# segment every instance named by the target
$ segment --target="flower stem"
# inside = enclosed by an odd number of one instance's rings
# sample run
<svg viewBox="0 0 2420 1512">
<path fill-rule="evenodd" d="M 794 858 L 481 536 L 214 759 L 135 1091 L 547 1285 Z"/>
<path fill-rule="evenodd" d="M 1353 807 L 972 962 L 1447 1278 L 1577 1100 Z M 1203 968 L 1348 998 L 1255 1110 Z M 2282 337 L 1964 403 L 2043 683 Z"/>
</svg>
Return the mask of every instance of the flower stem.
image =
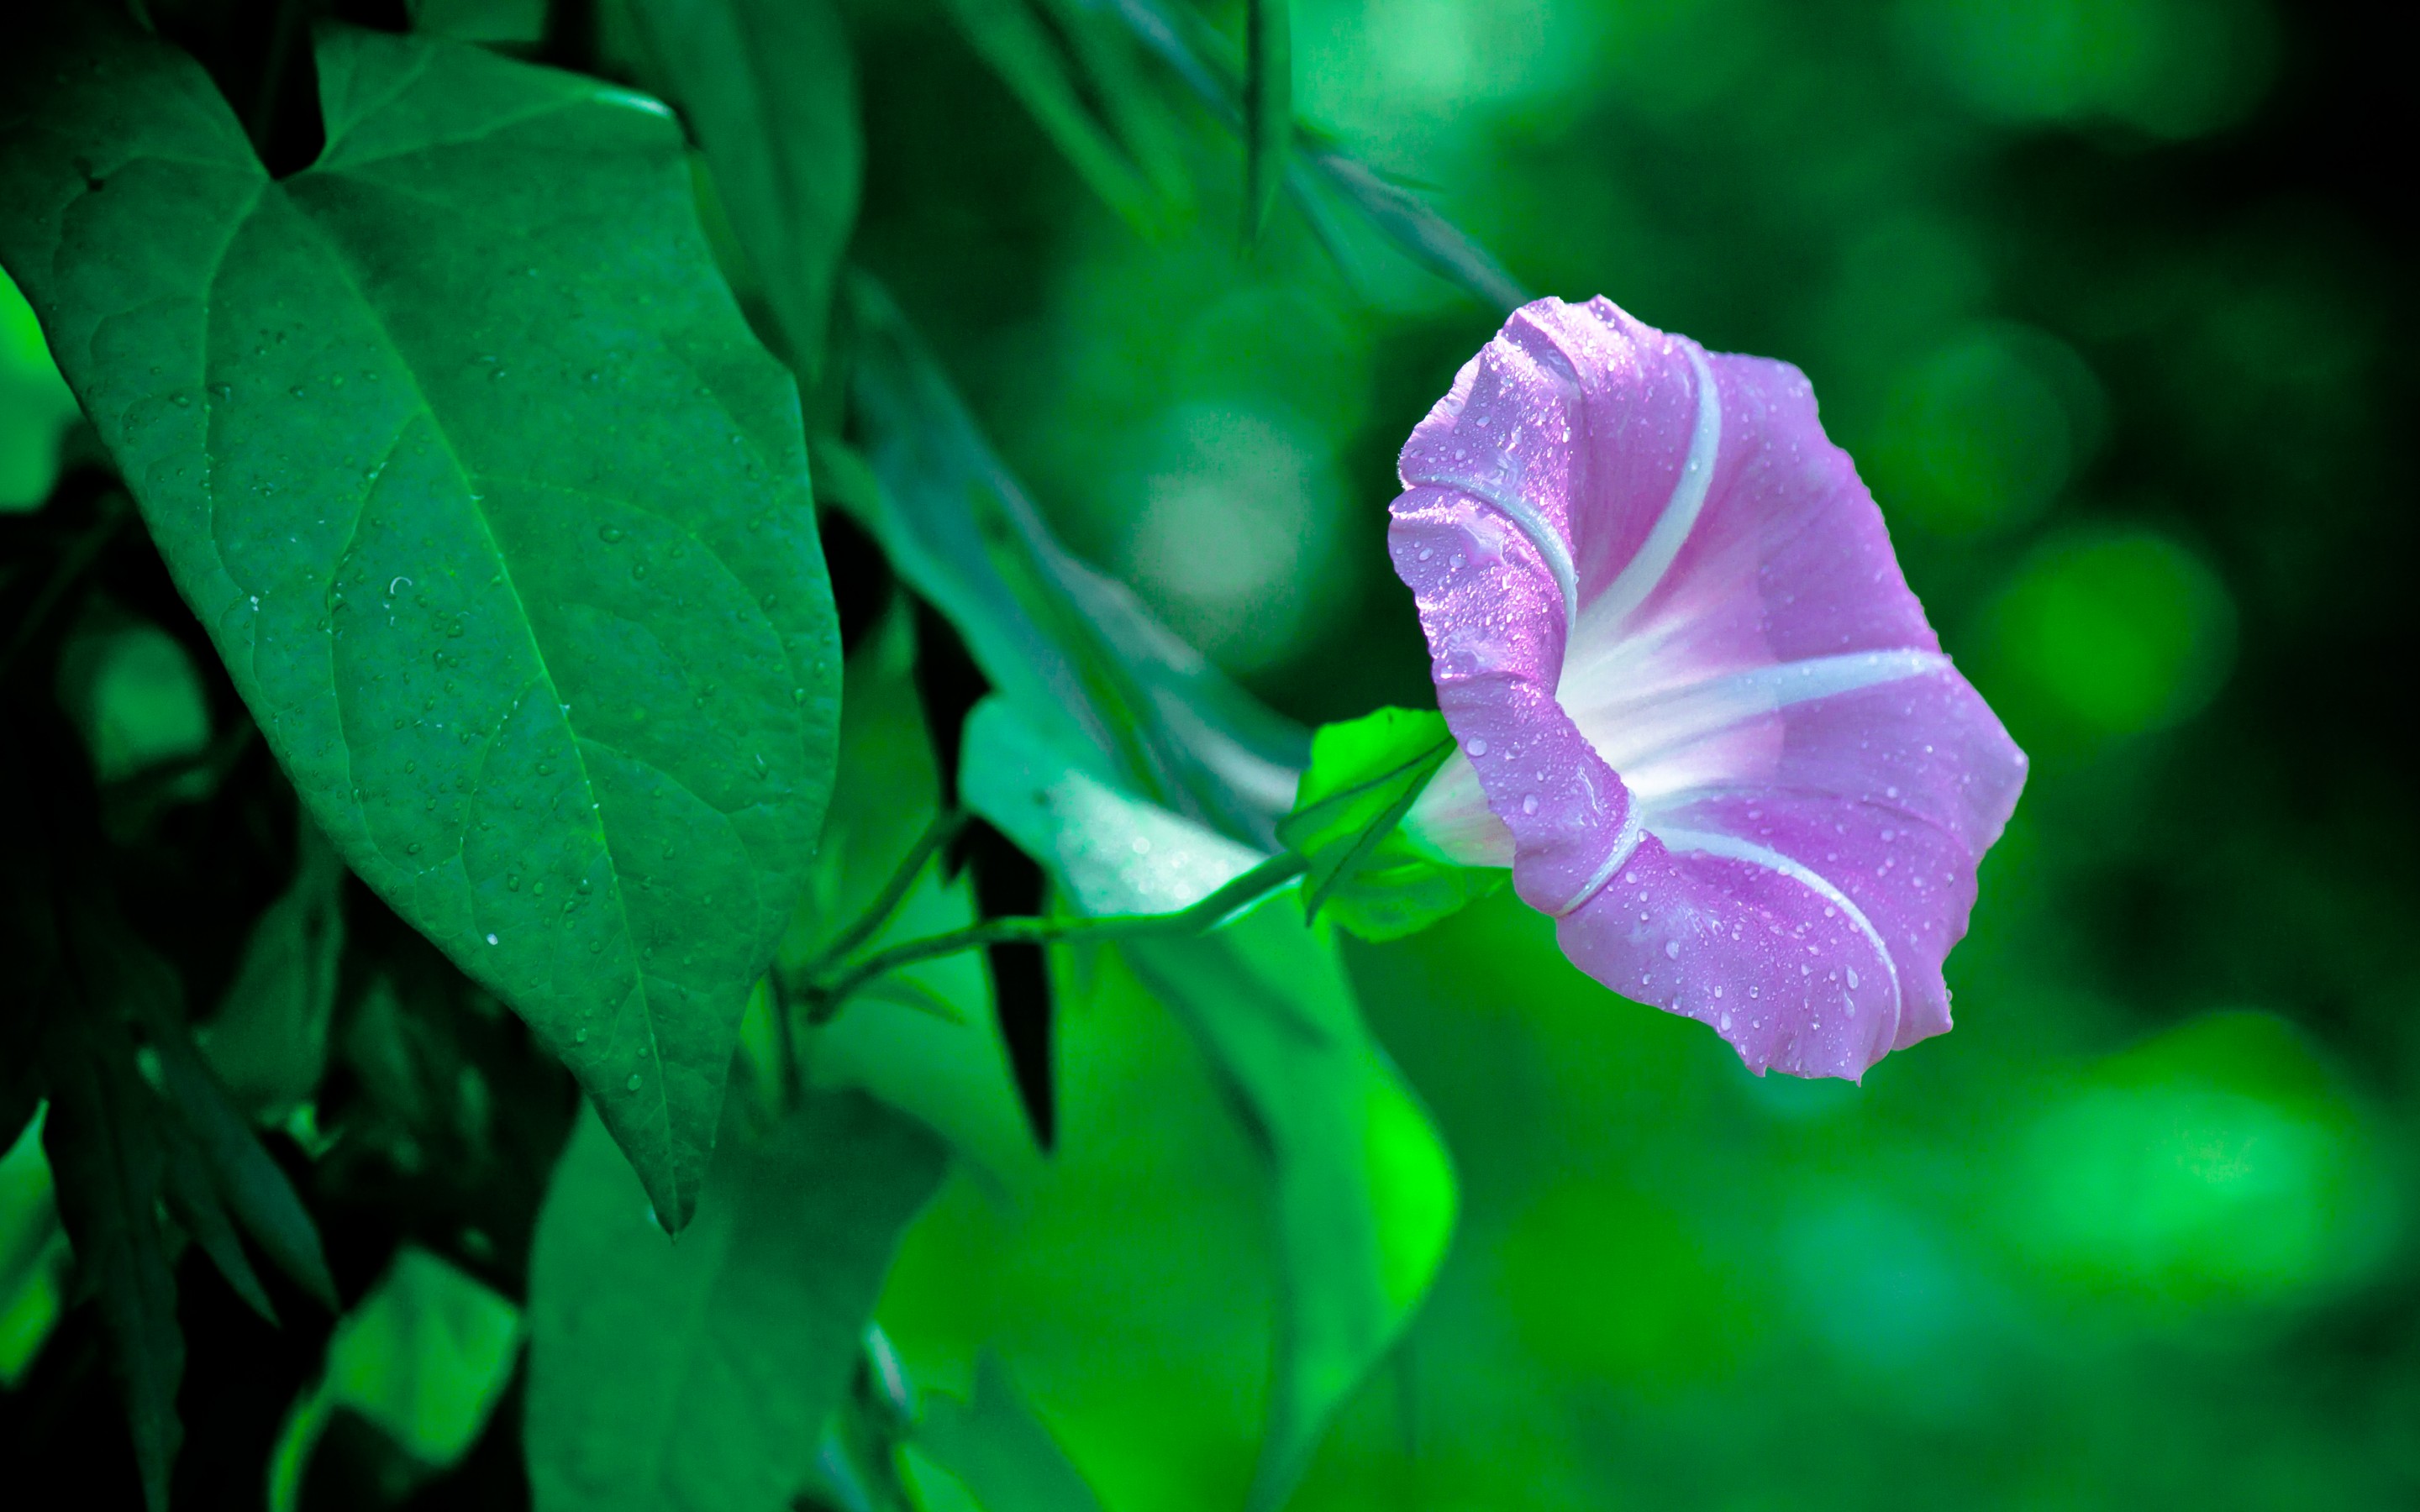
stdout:
<svg viewBox="0 0 2420 1512">
<path fill-rule="evenodd" d="M 970 818 L 965 810 L 950 804 L 937 813 L 862 915 L 829 943 L 806 970 L 809 980 L 824 976 L 877 933 L 902 904 L 932 856 L 951 842 Z"/>
<path fill-rule="evenodd" d="M 1266 859 L 1186 908 L 1163 913 L 1094 916 L 1011 917 L 983 920 L 958 931 L 901 943 L 876 951 L 826 980 L 811 970 L 799 994 L 807 1001 L 810 1023 L 826 1022 L 851 995 L 870 980 L 910 964 L 999 943 L 1047 944 L 1072 941 L 1184 935 L 1202 933 L 1302 874 L 1308 863 L 1297 855 L 1286 853 Z"/>
</svg>

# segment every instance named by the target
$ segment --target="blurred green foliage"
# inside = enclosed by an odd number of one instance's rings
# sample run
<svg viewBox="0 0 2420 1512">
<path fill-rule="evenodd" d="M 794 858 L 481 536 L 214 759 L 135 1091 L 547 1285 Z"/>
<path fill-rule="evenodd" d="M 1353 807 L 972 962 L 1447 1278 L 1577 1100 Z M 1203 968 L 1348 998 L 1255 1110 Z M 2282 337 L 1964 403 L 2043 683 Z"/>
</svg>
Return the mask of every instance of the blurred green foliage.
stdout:
<svg viewBox="0 0 2420 1512">
<path fill-rule="evenodd" d="M 2396 581 L 2415 543 L 2389 440 L 2412 390 L 2387 357 L 2411 322 L 2392 205 L 2335 144 L 2361 137 L 2386 86 L 2358 9 L 2168 1 L 1782 5 L 1736 0 L 1308 0 L 1294 7 L 1296 103 L 1382 168 L 1419 183 L 1535 289 L 1606 295 L 1652 323 L 1799 363 L 1880 502 L 1944 641 L 2038 761 L 2016 826 L 1987 862 L 1974 935 L 1950 960 L 1960 1027 L 1847 1087 L 1751 1079 L 1702 1031 L 1610 998 L 1561 962 L 1547 924 L 1501 895 L 1412 940 L 1348 951 L 1367 1011 L 1445 1131 L 1465 1191 L 1455 1246 L 1405 1348 L 1358 1393 L 1298 1506 L 2392 1506 L 2419 1488 L 2420 1339 L 2410 1306 L 2414 885 L 2409 767 L 2376 681 L 2414 646 Z M 1342 274 L 1288 214 L 1239 251 L 1234 149 L 1198 142 L 1193 224 L 1142 238 L 1093 202 L 988 78 L 948 61 L 921 7 L 854 7 L 865 50 L 870 194 L 857 246 L 931 337 L 1062 532 L 1262 692 L 1306 720 L 1425 700 L 1425 656 L 1379 547 L 1394 449 L 1496 316 L 1373 246 Z M 912 1234 L 882 1313 L 911 1365 L 962 1389 L 977 1348 L 999 1349 L 1112 1508 L 1235 1505 L 1260 1411 L 1238 1277 L 1272 1286 L 1247 1159 L 1200 1068 L 1134 985 L 1111 970 L 1067 1017 L 1061 1155 L 1000 1194 L 961 1183 Z"/>
</svg>

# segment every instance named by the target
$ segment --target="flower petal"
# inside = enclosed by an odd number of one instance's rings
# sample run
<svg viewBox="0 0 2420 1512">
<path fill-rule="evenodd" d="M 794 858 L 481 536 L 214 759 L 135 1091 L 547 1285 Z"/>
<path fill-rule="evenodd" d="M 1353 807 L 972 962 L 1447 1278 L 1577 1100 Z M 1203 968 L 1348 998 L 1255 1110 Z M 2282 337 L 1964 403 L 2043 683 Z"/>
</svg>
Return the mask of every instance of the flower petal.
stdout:
<svg viewBox="0 0 2420 1512">
<path fill-rule="evenodd" d="M 1389 547 L 1429 637 L 1441 708 L 1463 748 L 1406 822 L 1422 838 L 1469 860 L 1511 861 L 1521 897 L 1558 918 L 1565 953 L 1616 991 L 1711 1023 L 1756 1067 L 1855 1077 L 1883 1054 L 1949 1026 L 1940 963 L 1965 928 L 1978 862 L 2012 810 L 2024 762 L 1988 708 L 1949 665 L 1899 571 L 1880 515 L 1846 455 L 1824 438 L 1806 379 L 1784 363 L 1709 354 L 1597 301 L 1579 307 L 1544 300 L 1516 313 L 1406 443 Z"/>
</svg>

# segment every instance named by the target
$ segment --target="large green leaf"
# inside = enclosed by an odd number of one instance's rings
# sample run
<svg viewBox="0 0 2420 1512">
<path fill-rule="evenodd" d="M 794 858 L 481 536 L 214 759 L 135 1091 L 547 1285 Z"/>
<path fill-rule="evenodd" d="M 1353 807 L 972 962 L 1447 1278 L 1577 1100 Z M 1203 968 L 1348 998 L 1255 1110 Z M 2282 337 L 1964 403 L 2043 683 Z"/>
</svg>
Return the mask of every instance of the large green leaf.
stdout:
<svg viewBox="0 0 2420 1512">
<path fill-rule="evenodd" d="M 990 682 L 1028 722 L 1070 748 L 1092 751 L 1128 789 L 1233 836 L 1265 843 L 1293 797 L 1296 774 L 1309 757 L 1307 732 L 1262 705 L 1151 617 L 1126 588 L 1078 561 L 1052 536 L 1035 506 L 991 449 L 949 383 L 886 294 L 861 276 L 849 286 L 857 333 L 851 378 L 852 410 L 877 486 L 850 500 L 904 579 L 954 623 Z"/>
<path fill-rule="evenodd" d="M 748 1128 L 737 1100 L 694 1225 L 675 1244 L 655 1229 L 642 1192 L 593 1119 L 584 1119 L 557 1171 L 539 1219 L 531 1282 L 532 1350 L 524 1436 L 538 1512 L 629 1508 L 659 1512 L 784 1512 L 811 1473 L 825 1418 L 841 1400 L 900 1232 L 937 1189 L 946 1165 L 942 1146 L 929 1132 L 859 1093 L 818 1096 L 763 1134 Z"/>
<path fill-rule="evenodd" d="M 1331 936 L 1305 922 L 1293 896 L 1272 895 L 1203 936 L 1135 939 L 1121 947 L 1144 982 L 1183 1019 L 1233 1093 L 1273 1171 L 1282 1304 L 1269 1419 L 1252 1499 L 1255 1508 L 1275 1507 L 1298 1481 L 1337 1408 L 1393 1343 L 1442 1260 L 1456 1207 L 1453 1173 L 1439 1135 L 1366 1027 Z M 1129 795 L 1091 775 L 995 698 L 979 706 L 969 721 L 962 782 L 967 802 L 1047 866 L 1081 910 L 1093 914 L 1162 911 L 1192 903 L 1261 860 L 1257 854 Z"/>
<path fill-rule="evenodd" d="M 659 67 L 707 159 L 721 203 L 763 285 L 794 368 L 811 378 L 819 368 L 835 280 L 856 211 L 863 161 L 848 39 L 830 0 L 633 0 L 632 8 Z"/>
<path fill-rule="evenodd" d="M 317 54 L 327 147 L 311 169 L 272 182 L 199 67 L 95 7 L 63 7 L 60 36 L 12 42 L 0 96 L 0 255 L 30 297 L 64 371 L 132 486 L 166 560 L 311 812 L 354 870 L 474 977 L 512 1003 L 592 1095 L 671 1226 L 685 1221 L 704 1176 L 740 1012 L 789 916 L 829 791 L 840 667 L 792 380 L 750 337 L 698 232 L 680 137 L 659 105 L 610 87 L 443 42 L 334 30 Z"/>
</svg>

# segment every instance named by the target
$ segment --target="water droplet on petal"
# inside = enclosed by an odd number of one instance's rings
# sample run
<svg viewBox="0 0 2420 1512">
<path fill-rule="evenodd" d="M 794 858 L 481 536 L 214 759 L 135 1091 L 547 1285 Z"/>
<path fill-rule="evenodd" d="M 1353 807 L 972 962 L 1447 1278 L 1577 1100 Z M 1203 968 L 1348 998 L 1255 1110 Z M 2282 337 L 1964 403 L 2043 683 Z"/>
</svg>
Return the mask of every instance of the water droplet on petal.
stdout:
<svg viewBox="0 0 2420 1512">
<path fill-rule="evenodd" d="M 1668 959 L 1677 959 L 1681 951 L 1680 943 L 1676 940 L 1668 940 L 1665 947 L 1665 952 Z"/>
</svg>

